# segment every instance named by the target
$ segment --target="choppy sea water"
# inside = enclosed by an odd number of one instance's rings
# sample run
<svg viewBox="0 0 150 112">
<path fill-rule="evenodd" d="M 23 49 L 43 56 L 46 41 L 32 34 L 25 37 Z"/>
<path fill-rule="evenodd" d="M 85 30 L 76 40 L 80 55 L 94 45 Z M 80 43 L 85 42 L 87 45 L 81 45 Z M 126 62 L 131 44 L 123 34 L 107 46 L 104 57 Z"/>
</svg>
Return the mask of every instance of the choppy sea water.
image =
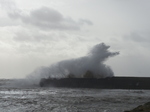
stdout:
<svg viewBox="0 0 150 112">
<path fill-rule="evenodd" d="M 35 87 L 10 87 L 5 85 L 11 81 L 7 80 L 0 80 L 0 112 L 122 112 L 126 110 L 130 110 L 131 109 L 147 102 L 150 101 L 150 90 L 117 90 L 111 89 L 113 90 L 107 89 L 80 89 L 62 88 L 58 88 L 46 87 L 42 88 L 37 86 Z"/>
</svg>

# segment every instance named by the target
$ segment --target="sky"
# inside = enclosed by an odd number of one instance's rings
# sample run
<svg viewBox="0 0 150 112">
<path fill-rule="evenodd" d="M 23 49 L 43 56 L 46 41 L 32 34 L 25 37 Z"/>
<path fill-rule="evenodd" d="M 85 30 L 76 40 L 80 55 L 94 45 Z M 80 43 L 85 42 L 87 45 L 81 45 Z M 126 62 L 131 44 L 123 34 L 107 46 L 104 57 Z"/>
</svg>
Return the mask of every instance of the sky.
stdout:
<svg viewBox="0 0 150 112">
<path fill-rule="evenodd" d="M 99 43 L 104 43 L 110 46 L 110 51 L 119 51 L 120 53 L 118 56 L 108 59 L 105 63 L 111 67 L 114 72 L 115 76 L 129 76 L 146 77 L 150 77 L 150 49 L 150 12 L 150 1 L 148 0 L 77 0 L 31 0 L 0 0 L 0 78 L 22 78 L 29 74 L 33 71 L 38 67 L 43 66 L 47 66 L 65 59 L 69 59 L 81 57 L 86 55 L 91 47 Z"/>
</svg>

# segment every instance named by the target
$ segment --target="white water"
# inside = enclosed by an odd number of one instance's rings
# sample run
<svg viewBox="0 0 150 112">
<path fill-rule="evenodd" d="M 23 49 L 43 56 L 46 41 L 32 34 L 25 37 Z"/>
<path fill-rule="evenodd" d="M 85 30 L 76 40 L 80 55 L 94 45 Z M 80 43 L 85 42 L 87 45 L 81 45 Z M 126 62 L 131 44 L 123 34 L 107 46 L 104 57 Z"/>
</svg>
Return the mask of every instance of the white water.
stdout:
<svg viewBox="0 0 150 112">
<path fill-rule="evenodd" d="M 5 83 L 10 83 L 10 84 L 14 81 L 4 80 L 0 80 L 0 112 L 33 112 L 31 111 L 38 112 L 122 112 L 125 110 L 129 110 L 150 101 L 150 90 L 121 90 L 91 89 L 78 89 L 58 88 L 50 88 L 30 87 L 25 87 L 17 88 L 5 86 Z"/>
<path fill-rule="evenodd" d="M 37 84 L 38 84 L 41 78 L 50 78 L 48 77 L 55 78 L 59 78 L 66 77 L 69 75 L 67 74 L 72 74 L 77 78 L 82 78 L 83 76 L 88 70 L 92 72 L 94 76 L 95 77 L 97 78 L 112 77 L 114 74 L 110 67 L 104 64 L 105 61 L 110 57 L 111 57 L 115 56 L 119 54 L 119 52 L 110 52 L 108 49 L 111 47 L 109 46 L 108 46 L 103 43 L 95 45 L 90 51 L 89 49 L 89 53 L 85 56 L 75 59 L 64 60 L 55 64 L 53 64 L 47 67 L 42 67 L 38 68 L 32 73 L 27 76 L 27 80 L 31 80 L 30 82 Z"/>
</svg>

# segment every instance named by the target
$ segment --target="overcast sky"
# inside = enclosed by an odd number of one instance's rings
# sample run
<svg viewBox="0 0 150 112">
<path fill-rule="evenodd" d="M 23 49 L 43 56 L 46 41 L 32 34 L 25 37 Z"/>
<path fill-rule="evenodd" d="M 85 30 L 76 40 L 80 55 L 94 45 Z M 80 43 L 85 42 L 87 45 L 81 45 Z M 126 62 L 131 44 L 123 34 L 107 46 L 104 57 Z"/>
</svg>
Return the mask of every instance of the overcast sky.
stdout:
<svg viewBox="0 0 150 112">
<path fill-rule="evenodd" d="M 105 63 L 110 66 L 113 70 L 116 76 L 139 76 L 150 77 L 150 18 L 150 1 L 148 0 L 77 0 L 9 0 L 0 0 L 0 78 L 22 78 L 33 71 L 36 68 L 40 66 L 48 66 L 61 60 L 80 57 L 86 55 L 90 48 L 95 45 L 99 43 L 103 42 L 107 45 L 111 45 L 110 50 L 113 51 L 119 51 L 120 55 L 109 59 Z"/>
</svg>

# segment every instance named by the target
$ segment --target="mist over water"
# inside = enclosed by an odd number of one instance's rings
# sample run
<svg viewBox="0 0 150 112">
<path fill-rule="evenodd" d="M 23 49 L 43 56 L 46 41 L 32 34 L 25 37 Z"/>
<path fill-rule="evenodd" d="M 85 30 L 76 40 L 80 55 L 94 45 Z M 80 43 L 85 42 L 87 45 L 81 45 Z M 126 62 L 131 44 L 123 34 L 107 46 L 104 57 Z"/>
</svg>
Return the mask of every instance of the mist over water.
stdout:
<svg viewBox="0 0 150 112">
<path fill-rule="evenodd" d="M 95 78 L 101 78 L 108 77 L 112 77 L 114 74 L 112 70 L 109 66 L 105 65 L 104 62 L 105 61 L 110 57 L 111 57 L 115 56 L 119 54 L 119 52 L 110 52 L 108 49 L 111 47 L 104 44 L 105 43 L 101 43 L 96 45 L 89 51 L 89 52 L 87 55 L 79 58 L 66 60 L 61 61 L 57 63 L 51 65 L 47 67 L 43 67 L 38 68 L 26 77 L 27 79 L 32 80 L 32 83 L 39 83 L 40 79 L 43 78 L 61 78 L 68 77 L 69 74 L 71 74 L 76 78 L 82 78 L 84 74 L 88 71 L 91 71 L 93 74 Z"/>
</svg>

